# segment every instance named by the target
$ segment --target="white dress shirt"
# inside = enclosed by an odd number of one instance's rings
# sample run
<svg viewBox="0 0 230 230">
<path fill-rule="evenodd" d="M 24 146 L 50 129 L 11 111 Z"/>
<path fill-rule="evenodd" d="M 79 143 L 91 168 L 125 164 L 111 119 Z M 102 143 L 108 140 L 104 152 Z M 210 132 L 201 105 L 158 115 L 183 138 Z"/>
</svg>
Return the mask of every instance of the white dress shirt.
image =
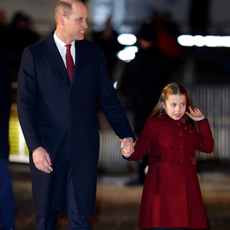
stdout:
<svg viewBox="0 0 230 230">
<path fill-rule="evenodd" d="M 66 43 L 65 43 L 58 38 L 56 34 L 56 30 L 53 36 L 53 37 L 58 49 L 61 56 L 66 67 L 66 52 L 67 48 L 65 47 Z M 73 59 L 74 65 L 75 63 L 75 41 L 70 44 L 72 44 L 71 47 L 70 51 Z"/>
</svg>

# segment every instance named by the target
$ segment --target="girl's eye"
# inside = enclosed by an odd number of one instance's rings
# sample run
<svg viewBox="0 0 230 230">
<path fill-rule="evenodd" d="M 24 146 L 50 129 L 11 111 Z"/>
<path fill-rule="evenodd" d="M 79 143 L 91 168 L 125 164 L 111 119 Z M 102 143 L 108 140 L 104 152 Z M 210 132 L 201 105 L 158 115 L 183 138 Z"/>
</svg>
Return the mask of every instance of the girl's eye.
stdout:
<svg viewBox="0 0 230 230">
<path fill-rule="evenodd" d="M 176 104 L 172 104 L 173 108 Z"/>
<path fill-rule="evenodd" d="M 185 104 L 186 103 L 182 103 L 181 106 L 184 106 Z"/>
</svg>

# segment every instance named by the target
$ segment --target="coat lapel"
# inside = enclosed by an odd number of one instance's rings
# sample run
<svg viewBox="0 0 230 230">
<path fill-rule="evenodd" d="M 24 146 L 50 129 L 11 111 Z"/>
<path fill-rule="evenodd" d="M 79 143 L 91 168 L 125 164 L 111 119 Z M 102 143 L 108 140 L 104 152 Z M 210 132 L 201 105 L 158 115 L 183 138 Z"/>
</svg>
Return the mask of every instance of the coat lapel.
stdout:
<svg viewBox="0 0 230 230">
<path fill-rule="evenodd" d="M 82 70 L 82 65 L 83 67 L 85 62 L 86 64 L 88 55 L 88 50 L 86 46 L 85 45 L 84 40 L 80 41 L 75 41 L 75 64 L 73 76 L 72 80 L 72 84 L 75 83 L 79 76 Z"/>
<path fill-rule="evenodd" d="M 68 73 L 64 64 L 61 56 L 56 45 L 53 37 L 53 33 L 52 33 L 47 37 L 46 41 L 46 45 L 47 55 L 51 61 L 59 71 L 66 81 L 70 84 L 70 80 L 68 74 Z"/>
</svg>

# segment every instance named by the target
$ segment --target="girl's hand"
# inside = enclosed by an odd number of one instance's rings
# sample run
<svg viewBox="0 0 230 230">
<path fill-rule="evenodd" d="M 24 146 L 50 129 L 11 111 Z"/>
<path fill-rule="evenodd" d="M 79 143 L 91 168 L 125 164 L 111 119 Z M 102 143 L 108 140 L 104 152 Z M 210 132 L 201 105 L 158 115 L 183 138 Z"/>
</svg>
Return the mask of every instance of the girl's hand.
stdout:
<svg viewBox="0 0 230 230">
<path fill-rule="evenodd" d="M 204 116 L 198 108 L 196 108 L 193 110 L 192 111 L 191 107 L 189 107 L 190 113 L 186 112 L 186 113 L 189 117 L 195 121 L 199 121 L 205 118 Z"/>
<path fill-rule="evenodd" d="M 120 139 L 121 145 L 121 151 L 123 155 L 123 156 L 127 158 L 131 156 L 134 151 L 133 139 L 131 138 L 123 138 L 125 139 Z"/>
</svg>

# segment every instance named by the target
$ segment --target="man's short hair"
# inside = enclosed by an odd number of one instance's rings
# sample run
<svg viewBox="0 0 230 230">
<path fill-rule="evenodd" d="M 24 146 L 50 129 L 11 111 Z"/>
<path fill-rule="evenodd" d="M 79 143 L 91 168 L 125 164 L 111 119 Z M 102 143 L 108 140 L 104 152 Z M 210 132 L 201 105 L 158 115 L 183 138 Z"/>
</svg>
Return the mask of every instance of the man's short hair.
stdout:
<svg viewBox="0 0 230 230">
<path fill-rule="evenodd" d="M 78 2 L 84 4 L 82 0 L 60 0 L 57 4 L 55 8 L 54 14 L 56 23 L 57 25 L 59 16 L 63 14 L 65 17 L 69 18 L 70 15 L 72 11 L 72 3 Z"/>
</svg>

